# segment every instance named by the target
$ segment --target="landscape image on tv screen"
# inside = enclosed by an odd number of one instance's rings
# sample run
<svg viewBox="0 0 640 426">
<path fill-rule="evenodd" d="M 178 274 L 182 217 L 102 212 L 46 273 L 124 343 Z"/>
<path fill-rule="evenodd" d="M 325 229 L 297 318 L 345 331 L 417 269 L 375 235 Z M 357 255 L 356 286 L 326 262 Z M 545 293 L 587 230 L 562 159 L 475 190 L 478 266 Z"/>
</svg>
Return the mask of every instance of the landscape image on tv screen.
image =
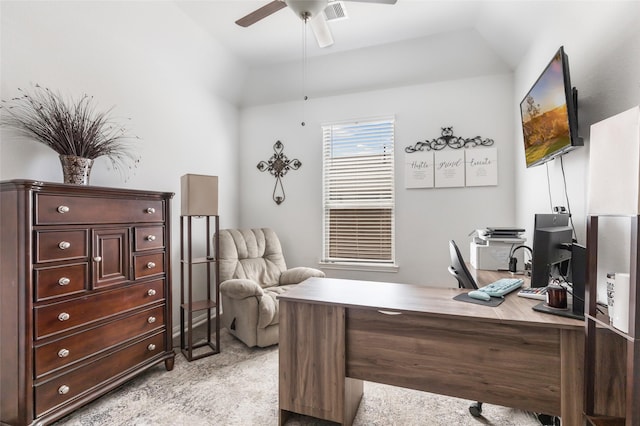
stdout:
<svg viewBox="0 0 640 426">
<path fill-rule="evenodd" d="M 541 163 L 561 152 L 567 147 L 571 147 L 571 140 L 564 75 L 562 51 L 560 49 L 538 80 L 521 103 L 521 110 L 526 162 L 527 167 Z"/>
</svg>

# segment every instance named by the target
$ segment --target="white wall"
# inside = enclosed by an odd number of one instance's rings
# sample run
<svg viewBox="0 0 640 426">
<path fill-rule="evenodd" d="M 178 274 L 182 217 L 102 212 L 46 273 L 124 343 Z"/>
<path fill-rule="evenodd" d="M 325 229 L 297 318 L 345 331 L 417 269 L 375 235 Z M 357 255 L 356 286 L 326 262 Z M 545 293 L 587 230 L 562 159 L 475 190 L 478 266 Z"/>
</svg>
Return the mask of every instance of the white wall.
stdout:
<svg viewBox="0 0 640 426">
<path fill-rule="evenodd" d="M 136 150 L 142 157 L 139 166 L 126 182 L 108 167 L 108 162 L 101 157 L 93 167 L 90 185 L 176 192 L 173 202 L 172 260 L 173 268 L 174 323 L 178 322 L 179 290 L 179 254 L 180 176 L 186 173 L 218 175 L 220 183 L 220 213 L 222 226 L 237 227 L 238 209 L 238 110 L 231 101 L 240 87 L 244 69 L 201 29 L 188 20 L 176 6 L 169 2 L 60 2 L 2 1 L 0 5 L 1 19 L 1 98 L 16 96 L 18 87 L 29 87 L 33 82 L 75 97 L 86 93 L 94 96 L 100 109 L 115 106 L 114 117 L 129 117 L 132 133 L 142 138 Z M 21 178 L 57 182 L 63 181 L 57 154 L 44 146 L 3 129 L 0 135 L 0 178 L 4 180 Z"/>
<path fill-rule="evenodd" d="M 436 286 L 457 286 L 456 282 L 448 273 L 448 239 L 455 239 L 468 257 L 469 233 L 475 229 L 488 226 L 509 226 L 515 222 L 513 170 L 512 76 L 503 74 L 315 99 L 310 100 L 303 109 L 301 101 L 246 108 L 241 112 L 241 224 L 246 227 L 272 227 L 279 234 L 289 266 L 316 266 L 321 257 L 322 207 L 322 143 L 320 127 L 322 123 L 386 115 L 396 115 L 396 250 L 399 273 L 326 270 L 329 276 L 347 278 L 414 283 Z M 453 126 L 455 135 L 466 137 L 480 136 L 495 139 L 499 160 L 499 185 L 495 187 L 436 189 L 404 189 L 404 148 L 418 141 L 438 137 L 442 126 Z M 259 161 L 268 159 L 273 153 L 272 146 L 278 139 L 284 143 L 284 152 L 290 159 L 297 158 L 303 163 L 301 168 L 286 175 L 283 181 L 286 194 L 286 201 L 278 206 L 271 200 L 274 178 L 257 170 L 256 166 Z M 299 125 L 303 118 L 307 126 Z"/>
<path fill-rule="evenodd" d="M 640 2 L 580 2 L 575 14 L 581 18 L 570 23 L 560 22 L 555 25 L 548 25 L 546 31 L 540 35 L 514 73 L 514 106 L 518 105 L 558 48 L 563 44 L 569 59 L 572 83 L 579 91 L 579 133 L 585 140 L 585 146 L 564 156 L 564 163 L 570 203 L 579 243 L 586 244 L 586 208 L 589 154 L 589 133 L 591 124 L 640 104 Z M 516 153 L 516 212 L 518 225 L 532 231 L 534 213 L 550 213 L 550 202 L 547 187 L 546 166 L 540 166 L 529 169 L 524 168 L 524 154 L 519 111 L 515 107 L 512 112 L 515 124 Z M 605 235 L 600 252 L 603 258 L 603 272 L 628 270 L 628 246 L 621 250 L 628 238 L 628 229 L 615 226 L 601 227 Z M 566 205 L 559 159 L 548 164 L 553 205 Z M 573 2 L 567 2 L 564 7 L 574 7 Z M 624 181 L 612 184 L 624 185 Z"/>
</svg>

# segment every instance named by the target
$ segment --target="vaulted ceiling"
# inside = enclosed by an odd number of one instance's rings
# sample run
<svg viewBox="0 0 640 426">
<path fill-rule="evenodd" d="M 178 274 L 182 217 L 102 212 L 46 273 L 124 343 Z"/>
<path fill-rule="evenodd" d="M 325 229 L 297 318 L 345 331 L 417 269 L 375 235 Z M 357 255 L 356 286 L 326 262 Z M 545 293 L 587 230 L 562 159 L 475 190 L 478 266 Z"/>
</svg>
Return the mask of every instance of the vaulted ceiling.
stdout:
<svg viewBox="0 0 640 426">
<path fill-rule="evenodd" d="M 272 0 L 174 0 L 181 10 L 247 66 L 248 74 L 240 104 L 251 105 L 296 99 L 300 95 L 304 32 L 307 31 L 307 91 L 312 96 L 326 95 L 448 79 L 463 78 L 491 73 L 510 72 L 516 67 L 534 40 L 551 25 L 564 25 L 580 19 L 580 9 L 599 2 L 574 1 L 480 0 L 459 1 L 453 0 L 398 0 L 395 5 L 344 1 L 348 19 L 328 22 L 335 42 L 332 46 L 322 49 L 318 47 L 311 32 L 290 8 L 285 8 L 246 28 L 235 25 L 236 20 L 265 5 Z"/>
</svg>

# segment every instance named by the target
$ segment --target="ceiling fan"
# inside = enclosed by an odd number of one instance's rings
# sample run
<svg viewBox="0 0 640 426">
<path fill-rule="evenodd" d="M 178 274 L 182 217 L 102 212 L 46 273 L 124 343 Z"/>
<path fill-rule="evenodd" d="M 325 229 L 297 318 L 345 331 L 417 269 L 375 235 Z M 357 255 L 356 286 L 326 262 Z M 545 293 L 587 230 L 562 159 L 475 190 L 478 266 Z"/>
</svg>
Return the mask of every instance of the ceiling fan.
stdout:
<svg viewBox="0 0 640 426">
<path fill-rule="evenodd" d="M 273 1 L 243 17 L 235 22 L 240 26 L 247 27 L 274 13 L 287 6 L 299 17 L 304 21 L 309 23 L 318 43 L 321 48 L 329 46 L 333 44 L 333 38 L 326 20 L 321 12 L 328 7 L 330 0 L 273 0 Z M 395 4 L 397 0 L 341 0 L 346 1 L 370 3 L 391 4 Z"/>
</svg>

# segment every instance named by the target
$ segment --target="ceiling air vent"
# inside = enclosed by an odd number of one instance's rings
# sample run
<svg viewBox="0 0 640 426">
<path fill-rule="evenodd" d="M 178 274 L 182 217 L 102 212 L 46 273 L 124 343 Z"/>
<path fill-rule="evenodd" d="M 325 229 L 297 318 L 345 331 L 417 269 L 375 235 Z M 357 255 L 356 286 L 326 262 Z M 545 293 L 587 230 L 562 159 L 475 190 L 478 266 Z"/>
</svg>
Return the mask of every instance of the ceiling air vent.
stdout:
<svg viewBox="0 0 640 426">
<path fill-rule="evenodd" d="M 343 20 L 348 18 L 345 6 L 342 1 L 335 1 L 328 4 L 324 10 L 324 13 L 327 21 Z"/>
</svg>

